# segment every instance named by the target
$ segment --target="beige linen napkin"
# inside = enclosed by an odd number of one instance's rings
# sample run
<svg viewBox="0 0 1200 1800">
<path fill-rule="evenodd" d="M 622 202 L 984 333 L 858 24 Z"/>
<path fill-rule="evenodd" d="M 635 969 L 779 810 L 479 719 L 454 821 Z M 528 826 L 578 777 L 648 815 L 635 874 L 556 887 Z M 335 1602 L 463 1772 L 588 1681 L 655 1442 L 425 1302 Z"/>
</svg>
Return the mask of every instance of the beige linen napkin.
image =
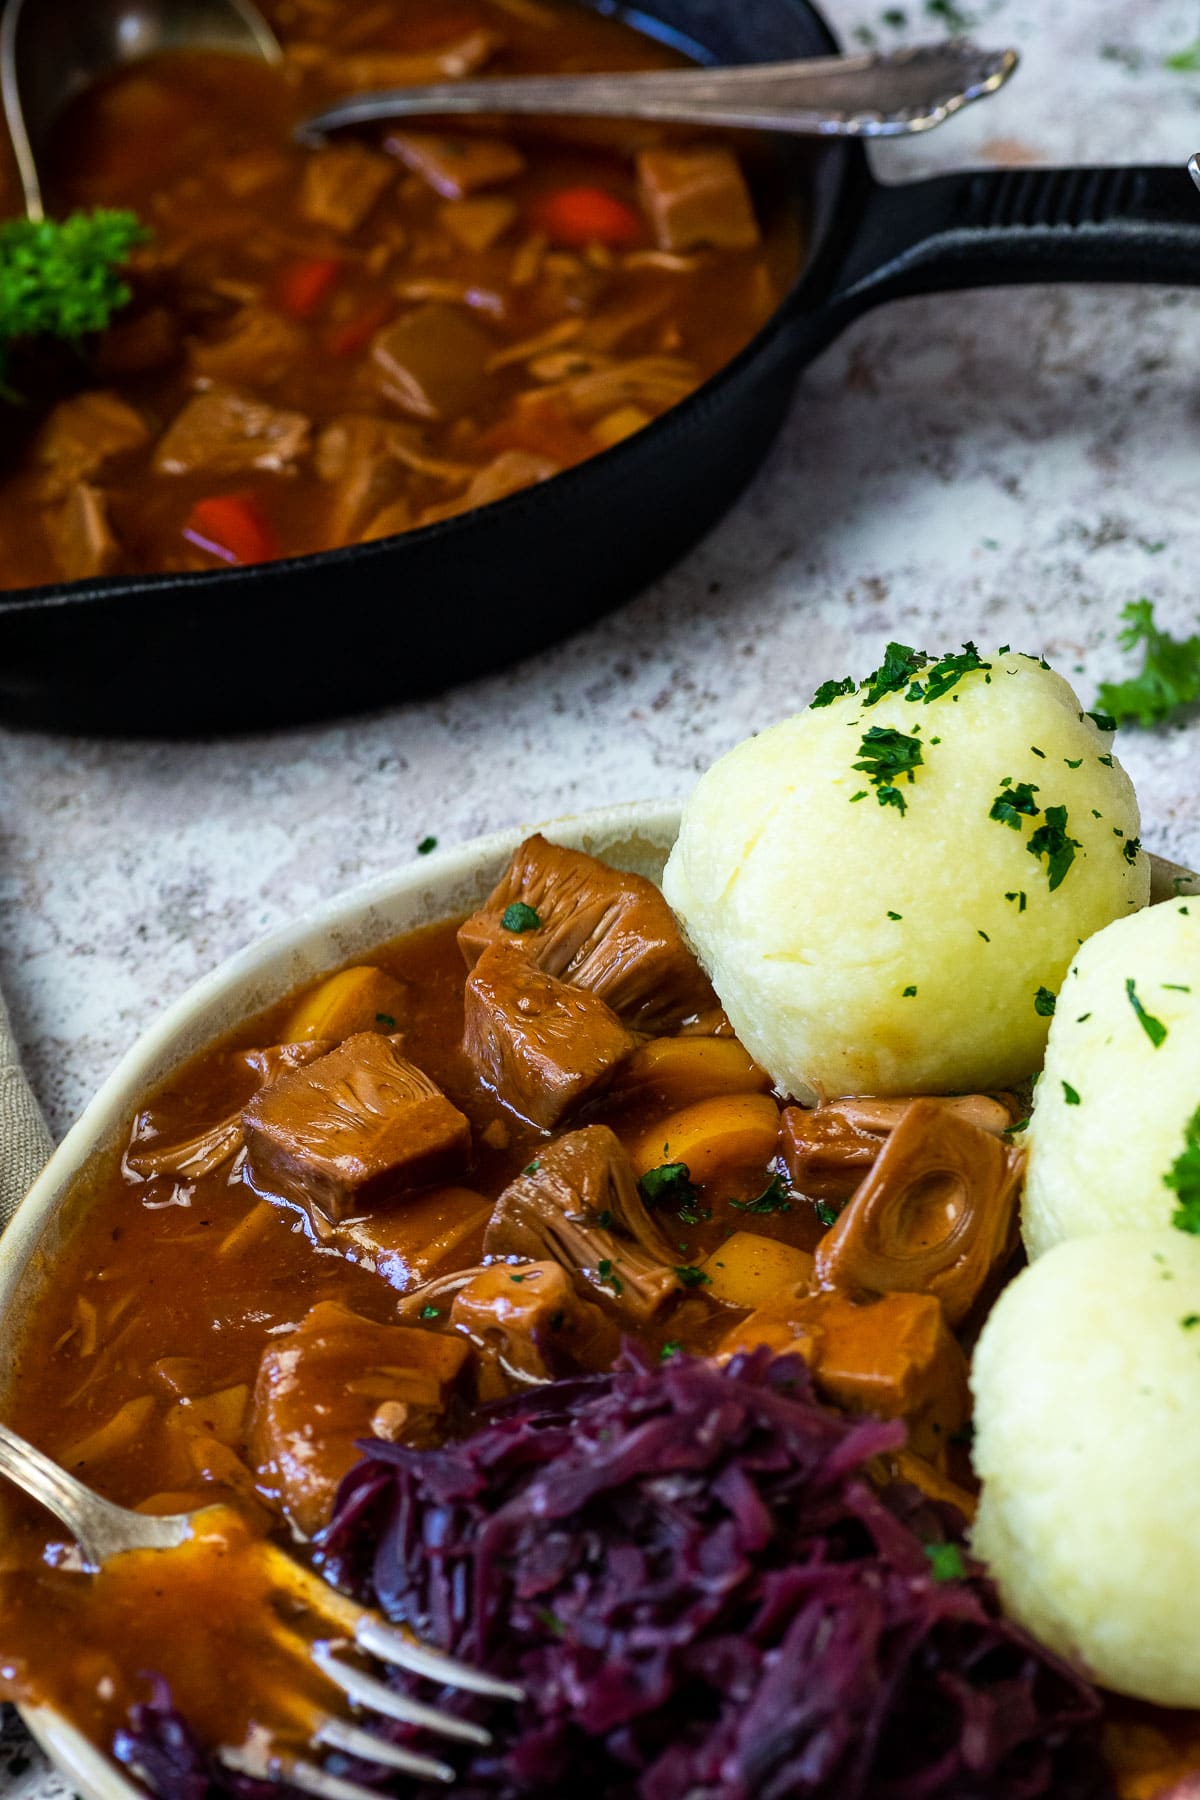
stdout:
<svg viewBox="0 0 1200 1800">
<path fill-rule="evenodd" d="M 6 1007 L 0 995 L 0 1231 L 7 1225 L 20 1202 L 50 1155 L 53 1144 L 40 1110 L 22 1070 Z"/>
</svg>

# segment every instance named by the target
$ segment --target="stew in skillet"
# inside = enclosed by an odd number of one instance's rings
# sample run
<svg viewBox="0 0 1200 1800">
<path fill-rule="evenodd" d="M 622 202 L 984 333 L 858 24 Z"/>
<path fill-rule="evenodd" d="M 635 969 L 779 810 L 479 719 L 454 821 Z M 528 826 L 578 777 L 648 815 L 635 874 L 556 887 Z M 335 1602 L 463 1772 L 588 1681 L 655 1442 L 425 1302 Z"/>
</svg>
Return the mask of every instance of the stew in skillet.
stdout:
<svg viewBox="0 0 1200 1800">
<path fill-rule="evenodd" d="M 326 1566 L 344 1579 L 372 1497 L 390 1492 L 387 1456 L 477 1437 L 496 1492 L 470 1501 L 460 1462 L 429 1462 L 433 1498 L 412 1567 L 420 1583 L 437 1583 L 451 1496 L 486 1521 L 513 1491 L 502 1453 L 533 1478 L 511 1408 L 559 1393 L 579 1432 L 601 1423 L 589 1455 L 621 1459 L 656 1406 L 651 1371 L 700 1358 L 669 1392 L 682 1420 L 701 1400 L 726 1431 L 751 1431 L 715 1489 L 761 1547 L 761 1521 L 745 1473 L 780 1468 L 789 1438 L 848 1472 L 857 1456 L 897 1514 L 876 1519 L 897 1607 L 919 1592 L 933 1635 L 910 1669 L 921 1703 L 976 1665 L 975 1726 L 999 1707 L 997 1795 L 1106 1792 L 1107 1782 L 1049 1788 L 1057 1757 L 1087 1756 L 1099 1710 L 1073 1677 L 1000 1622 L 985 1589 L 968 1584 L 958 1540 L 973 1503 L 965 1347 L 1011 1261 L 1023 1153 L 1010 1142 L 1018 1104 L 1006 1094 L 788 1104 L 738 1042 L 656 887 L 535 835 L 519 847 L 497 888 L 473 916 L 413 933 L 263 1015 L 192 1062 L 138 1111 L 118 1166 L 97 1182 L 13 1353 L 5 1417 L 73 1472 L 120 1502 L 161 1513 L 221 1502 L 207 1536 L 172 1556 L 171 1579 L 145 1554 L 89 1578 L 43 1513 L 5 1495 L 0 1668 L 10 1697 L 51 1699 L 167 1796 L 245 1792 L 205 1760 L 205 1745 L 250 1746 L 266 1724 L 282 1745 L 329 1699 L 295 1647 L 308 1605 L 300 1588 L 281 1612 L 259 1547 L 273 1535 L 303 1556 L 337 1510 Z M 818 1398 L 863 1426 L 862 1450 L 846 1451 L 835 1416 L 763 1371 L 772 1356 L 804 1359 Z M 1128 1738 L 1150 1780 L 1193 1751 L 1136 1724 Z M 833 1716 L 872 1684 L 858 1648 L 830 1680 Z M 816 1509 L 816 1575 L 840 1542 L 830 1486 Z M 1036 1786 L 1009 1766 L 1024 1738 L 1049 1745 Z M 585 1380 L 618 1362 L 622 1338 L 641 1362 L 609 1391 Z M 923 1740 L 901 1706 L 904 1741 L 944 1763 L 933 1726 Z M 620 1490 L 607 1525 L 594 1511 L 587 1530 L 622 1539 Z M 531 1580 L 553 1581 L 535 1534 L 526 1550 Z M 685 1529 L 683 1487 L 668 1506 L 669 1536 Z M 857 1517 L 867 1491 L 851 1483 L 837 1503 Z M 725 1528 L 704 1549 L 715 1582 Z M 517 1792 L 489 1776 L 470 1792 Z M 686 1447 L 697 1426 L 663 1424 Z M 415 1525 L 384 1507 L 402 1541 Z M 962 1582 L 953 1600 L 936 1597 L 940 1581 Z"/>
<path fill-rule="evenodd" d="M 305 150 L 290 141 L 297 120 L 348 90 L 496 73 L 669 67 L 683 58 L 620 21 L 556 0 L 273 1 L 266 9 L 287 50 L 281 70 L 207 53 L 168 55 L 130 67 L 82 99 L 63 121 L 49 163 L 50 210 L 132 208 L 152 235 L 131 257 L 132 301 L 79 360 L 36 371 L 35 393 L 54 404 L 4 408 L 5 459 L 0 480 L 0 585 L 8 588 L 118 573 L 210 569 L 384 538 L 501 499 L 617 444 L 674 406 L 738 352 L 776 307 L 800 260 L 794 220 L 774 192 L 770 162 L 727 142 L 623 123 L 407 124 Z"/>
</svg>

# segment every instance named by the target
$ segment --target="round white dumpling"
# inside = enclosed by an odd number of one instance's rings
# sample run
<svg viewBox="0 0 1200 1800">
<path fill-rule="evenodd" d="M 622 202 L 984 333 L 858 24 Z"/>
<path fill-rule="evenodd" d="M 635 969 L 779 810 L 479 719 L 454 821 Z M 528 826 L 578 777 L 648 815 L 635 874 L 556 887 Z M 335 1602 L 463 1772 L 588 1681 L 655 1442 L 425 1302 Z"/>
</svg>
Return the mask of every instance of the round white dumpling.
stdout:
<svg viewBox="0 0 1200 1800">
<path fill-rule="evenodd" d="M 984 1485 L 972 1545 L 997 1582 L 1006 1610 L 1046 1645 L 1081 1665 L 1103 1686 L 1167 1706 L 1200 1708 L 1200 1634 L 1195 1606 L 1200 1584 L 1200 1536 L 1195 1519 L 1200 1466 L 1200 1239 L 1169 1229 L 1119 1233 L 1064 1242 L 1021 1274 L 1001 1295 L 986 1324 L 974 1357 L 975 1465 Z"/>
<path fill-rule="evenodd" d="M 1060 993 L 1026 1142 L 1029 1152 L 1022 1225 L 1029 1255 L 1035 1258 L 1062 1240 L 1127 1227 L 1167 1226 L 1181 1197 L 1168 1178 L 1186 1149 L 1189 1127 L 1200 1131 L 1200 898 L 1179 898 L 1118 921 L 1088 940 L 1079 952 Z"/>
<path fill-rule="evenodd" d="M 879 673 L 854 694 L 839 694 L 741 744 L 703 775 L 686 808 L 663 884 L 741 1039 L 783 1090 L 798 1096 L 932 1092 L 1004 1087 L 1029 1075 L 1041 1062 L 1048 1022 L 1044 1010 L 1082 939 L 1148 901 L 1149 863 L 1137 847 L 1139 816 L 1132 785 L 1067 682 L 1034 659 L 1005 653 L 972 670 L 970 655 L 899 673 L 899 685 L 881 693 Z"/>
</svg>

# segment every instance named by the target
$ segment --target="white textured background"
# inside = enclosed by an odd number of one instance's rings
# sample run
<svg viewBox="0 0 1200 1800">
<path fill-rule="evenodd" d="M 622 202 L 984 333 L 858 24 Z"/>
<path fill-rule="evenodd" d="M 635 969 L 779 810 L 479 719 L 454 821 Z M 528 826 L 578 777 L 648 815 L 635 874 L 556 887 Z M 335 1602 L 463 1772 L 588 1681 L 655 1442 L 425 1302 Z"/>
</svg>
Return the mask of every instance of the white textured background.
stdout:
<svg viewBox="0 0 1200 1800">
<path fill-rule="evenodd" d="M 699 770 L 736 740 L 804 703 L 819 680 L 872 666 L 889 636 L 941 651 L 967 638 L 1039 650 L 1075 679 L 1085 702 L 1128 662 L 1115 641 L 1120 607 L 1145 593 L 1177 634 L 1200 629 L 1200 297 L 1171 291 L 1043 289 L 932 298 L 895 305 L 860 323 L 807 374 L 789 425 L 764 472 L 735 512 L 666 580 L 592 631 L 507 673 L 433 700 L 332 726 L 212 745 L 126 745 L 0 733 L 0 972 L 37 1091 L 60 1134 L 116 1058 L 165 1003 L 228 954 L 315 902 L 408 858 L 426 833 L 448 846 L 485 830 L 621 799 L 682 796 Z M 1170 71 L 1165 60 L 1200 36 L 1200 12 L 1180 0 L 964 0 L 980 42 L 1018 44 L 1024 64 L 1011 88 L 928 138 L 881 153 L 877 165 L 894 180 L 971 162 L 1160 160 L 1181 163 L 1200 145 L 1200 75 Z M 1148 847 L 1200 864 L 1200 719 L 1153 733 L 1123 732 L 1117 748 L 1140 788 Z M 944 34 L 937 1 L 909 0 L 906 32 L 882 23 L 883 3 L 829 0 L 845 41 L 864 28 L 883 43 Z M 52 1793 L 44 1767 L 13 1732 L 0 1749 L 11 1757 L 4 1799 Z"/>
</svg>

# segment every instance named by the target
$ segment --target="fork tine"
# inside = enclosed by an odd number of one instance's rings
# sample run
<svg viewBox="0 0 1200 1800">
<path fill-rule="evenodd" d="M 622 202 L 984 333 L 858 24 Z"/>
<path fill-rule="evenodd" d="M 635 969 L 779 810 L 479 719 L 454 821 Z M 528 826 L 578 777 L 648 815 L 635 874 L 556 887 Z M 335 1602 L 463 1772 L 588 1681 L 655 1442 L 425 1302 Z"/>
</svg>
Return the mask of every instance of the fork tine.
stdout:
<svg viewBox="0 0 1200 1800">
<path fill-rule="evenodd" d="M 329 1773 L 319 1765 L 297 1760 L 284 1770 L 286 1780 L 292 1785 L 320 1800 L 380 1800 L 377 1792 L 360 1784 Z M 407 1772 L 419 1778 L 447 1783 L 455 1781 L 455 1771 L 446 1764 L 412 1754 L 406 1764 Z"/>
<path fill-rule="evenodd" d="M 381 1660 L 437 1682 L 465 1691 L 518 1702 L 525 1698 L 524 1690 L 516 1684 L 497 1679 L 432 1649 L 383 1624 L 380 1620 L 368 1615 L 358 1623 L 355 1633 L 356 1641 L 363 1651 Z"/>
<path fill-rule="evenodd" d="M 484 1745 L 491 1743 L 491 1735 L 482 1727 L 454 1717 L 408 1696 L 398 1693 L 375 1678 L 339 1660 L 327 1643 L 317 1643 L 312 1646 L 311 1655 L 318 1668 L 357 1704 L 395 1720 L 424 1728 L 448 1738 Z"/>
<path fill-rule="evenodd" d="M 424 1770 L 441 1771 L 432 1777 L 439 1780 L 453 1780 L 454 1772 L 449 1766 L 424 1757 L 409 1749 L 378 1738 L 372 1733 L 341 1719 L 331 1718 L 322 1723 L 314 1741 L 321 1746 L 341 1751 L 359 1760 L 412 1773 L 420 1773 L 416 1765 L 420 1764 Z"/>
</svg>

